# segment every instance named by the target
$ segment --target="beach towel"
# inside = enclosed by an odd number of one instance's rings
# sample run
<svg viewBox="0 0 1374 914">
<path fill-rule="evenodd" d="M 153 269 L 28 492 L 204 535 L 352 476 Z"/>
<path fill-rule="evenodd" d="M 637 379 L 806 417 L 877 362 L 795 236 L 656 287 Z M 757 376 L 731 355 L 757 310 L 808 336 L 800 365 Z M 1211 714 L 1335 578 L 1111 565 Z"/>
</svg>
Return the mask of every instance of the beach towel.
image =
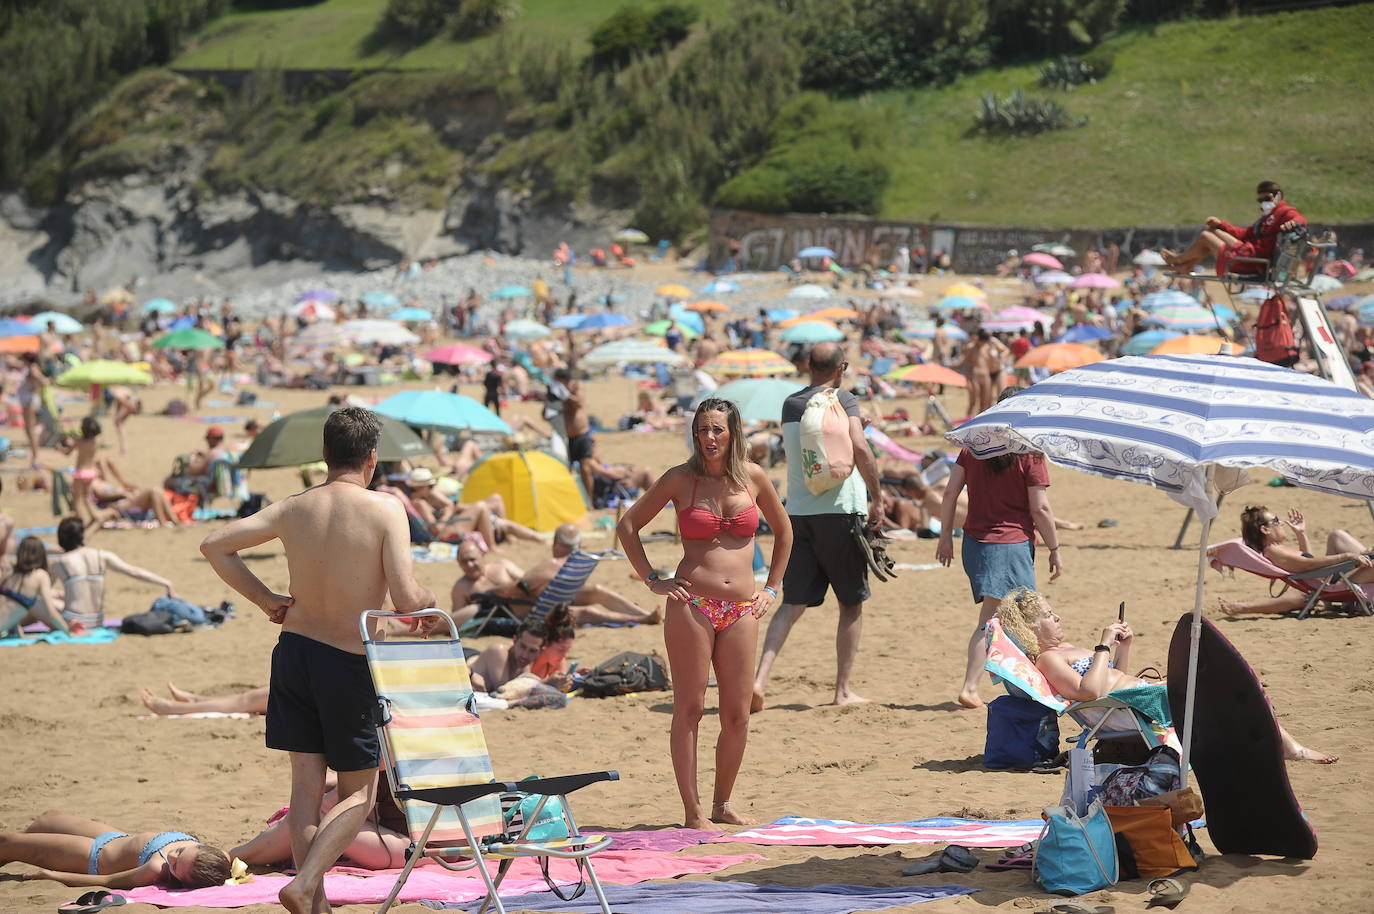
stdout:
<svg viewBox="0 0 1374 914">
<path fill-rule="evenodd" d="M 435 563 L 456 561 L 457 544 L 440 541 L 434 541 L 426 545 L 412 545 L 411 550 L 413 563 Z"/>
<path fill-rule="evenodd" d="M 0 638 L 0 647 L 25 646 L 39 643 L 54 644 L 107 644 L 119 636 L 119 632 L 106 628 L 99 628 L 78 636 L 58 631 L 47 631 L 24 637 L 12 637 Z"/>
<path fill-rule="evenodd" d="M 969 847 L 1014 847 L 1037 839 L 1043 824 L 1042 819 L 1008 820 L 980 820 L 946 817 L 937 817 L 901 822 L 866 824 L 835 820 L 786 816 L 765 825 L 731 834 L 723 834 L 710 839 L 710 843 L 747 843 L 771 845 L 831 846 L 881 845 L 926 843 L 951 843 Z"/>
<path fill-rule="evenodd" d="M 172 719 L 244 719 L 259 718 L 265 716 L 246 712 L 196 712 L 181 714 L 145 714 L 137 715 L 136 719 L 143 720 Z"/>
<path fill-rule="evenodd" d="M 648 850 L 666 853 L 672 853 L 687 847 L 699 845 L 719 836 L 722 832 L 699 830 L 686 828 L 652 829 L 631 830 L 619 833 L 602 832 L 613 841 L 609 850 L 629 851 L 634 850 Z M 601 831 L 587 827 L 587 831 Z"/>
<path fill-rule="evenodd" d="M 756 854 L 679 857 L 663 852 L 606 850 L 596 857 L 597 874 L 605 884 L 631 884 L 653 879 L 666 879 L 688 874 L 709 874 L 743 863 L 764 859 Z M 176 890 L 154 885 L 123 892 L 130 903 L 146 903 L 166 907 L 195 906 L 225 908 L 276 904 L 280 890 L 292 878 L 281 874 L 257 875 L 248 883 L 191 890 Z M 402 902 L 426 900 L 441 903 L 456 903 L 484 899 L 487 890 L 480 876 L 452 873 L 432 864 L 414 869 L 397 900 Z M 332 904 L 377 904 L 385 899 L 401 870 L 374 871 L 336 865 L 325 877 L 325 894 Z M 537 859 L 530 858 L 515 860 L 502 886 L 502 895 L 536 892 L 546 888 Z M 579 879 L 576 860 L 550 860 L 550 876 L 560 885 L 575 885 Z"/>
<path fill-rule="evenodd" d="M 1146 719 L 1167 727 L 1172 726 L 1172 716 L 1168 702 L 1167 687 L 1162 683 L 1158 683 L 1117 690 L 1109 693 L 1108 697 L 1118 700 L 1144 715 Z"/>
<path fill-rule="evenodd" d="M 919 467 L 924 455 L 901 446 L 885 433 L 870 425 L 864 429 L 865 436 L 881 451 L 897 459 L 908 461 Z"/>
<path fill-rule="evenodd" d="M 774 914 L 848 914 L 855 911 L 879 910 L 973 893 L 978 889 L 960 885 L 939 885 L 893 888 L 832 884 L 798 887 L 732 882 L 689 881 L 677 883 L 648 883 L 631 886 L 607 886 L 604 893 L 615 911 L 653 912 L 657 914 Z M 560 901 L 548 892 L 502 898 L 509 910 L 531 909 L 540 911 L 596 914 L 601 910 L 595 896 L 590 892 L 573 901 Z M 481 906 L 481 902 L 456 903 L 424 902 L 434 908 L 456 908 L 476 912 Z"/>
</svg>

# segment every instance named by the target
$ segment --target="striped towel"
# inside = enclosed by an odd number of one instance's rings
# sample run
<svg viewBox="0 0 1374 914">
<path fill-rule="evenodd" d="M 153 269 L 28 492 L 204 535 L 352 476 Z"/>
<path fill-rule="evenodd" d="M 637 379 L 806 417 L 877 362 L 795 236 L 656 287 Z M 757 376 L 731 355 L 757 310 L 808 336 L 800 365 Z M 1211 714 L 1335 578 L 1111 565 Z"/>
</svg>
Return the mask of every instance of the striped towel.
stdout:
<svg viewBox="0 0 1374 914">
<path fill-rule="evenodd" d="M 473 692 L 460 641 L 366 641 L 365 646 L 374 686 L 379 697 L 385 700 L 392 720 L 381 730 L 395 764 L 398 783 L 414 789 L 422 789 L 486 783 L 495 779 L 479 719 L 472 711 Z M 480 837 L 504 833 L 504 827 L 498 797 L 492 796 L 463 805 L 474 835 Z M 456 809 L 445 807 L 430 838 L 431 845 L 455 846 L 467 843 Z M 419 839 L 435 807 L 421 801 L 403 802 L 412 839 Z"/>
<path fill-rule="evenodd" d="M 771 845 L 840 846 L 932 843 L 950 843 L 970 847 L 1015 847 L 1037 839 L 1043 826 L 1041 819 L 1011 820 L 979 820 L 945 817 L 938 817 L 902 822 L 867 824 L 838 820 L 786 816 L 763 826 L 712 838 L 713 843 L 739 842 Z"/>
</svg>

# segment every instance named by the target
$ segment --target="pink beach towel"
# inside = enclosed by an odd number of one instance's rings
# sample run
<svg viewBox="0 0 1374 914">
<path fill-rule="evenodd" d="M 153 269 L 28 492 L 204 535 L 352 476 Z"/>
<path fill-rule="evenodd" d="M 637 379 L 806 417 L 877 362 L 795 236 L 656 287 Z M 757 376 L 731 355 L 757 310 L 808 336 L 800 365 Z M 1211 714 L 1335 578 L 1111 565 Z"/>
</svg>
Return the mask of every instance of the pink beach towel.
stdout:
<svg viewBox="0 0 1374 914">
<path fill-rule="evenodd" d="M 845 821 L 788 816 L 762 826 L 710 839 L 715 843 L 734 842 L 773 845 L 834 846 L 883 845 L 925 843 L 951 843 L 971 847 L 1014 847 L 1038 839 L 1043 823 L 1040 819 L 1016 820 L 977 820 L 943 817 L 892 823 L 866 824 Z"/>
<path fill-rule="evenodd" d="M 592 858 L 599 878 L 605 883 L 627 885 L 654 879 L 675 878 L 682 875 L 714 873 L 735 865 L 764 859 L 758 854 L 694 856 L 675 856 L 663 852 L 644 850 L 607 850 Z M 159 886 L 144 887 L 121 893 L 132 903 L 146 903 L 166 907 L 191 906 L 230 908 L 259 904 L 276 904 L 280 890 L 292 877 L 274 874 L 257 876 L 249 883 L 192 890 L 174 890 Z M 424 865 L 413 871 L 399 897 L 399 901 L 421 901 L 462 902 L 482 898 L 486 891 L 480 876 L 448 872 L 437 865 Z M 341 866 L 331 869 L 325 880 L 325 892 L 331 904 L 377 904 L 385 899 L 401 870 L 373 871 Z M 545 887 L 537 859 L 523 858 L 515 861 L 502 885 L 502 896 L 540 891 Z M 561 885 L 571 885 L 578 881 L 576 861 L 552 859 L 549 874 Z"/>
</svg>

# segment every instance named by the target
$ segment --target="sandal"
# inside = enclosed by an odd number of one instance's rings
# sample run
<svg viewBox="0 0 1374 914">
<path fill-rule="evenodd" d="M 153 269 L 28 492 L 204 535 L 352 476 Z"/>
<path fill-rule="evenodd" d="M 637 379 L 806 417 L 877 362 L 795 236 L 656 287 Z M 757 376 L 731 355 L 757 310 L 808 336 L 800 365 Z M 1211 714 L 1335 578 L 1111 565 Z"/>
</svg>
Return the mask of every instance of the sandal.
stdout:
<svg viewBox="0 0 1374 914">
<path fill-rule="evenodd" d="M 1048 908 L 1036 914 L 1114 914 L 1115 908 L 1109 905 L 1093 905 L 1078 901 L 1067 901 L 1053 904 Z"/>
<path fill-rule="evenodd" d="M 1171 909 L 1177 906 L 1187 895 L 1189 887 L 1178 880 L 1171 878 L 1159 878 L 1151 881 L 1148 885 L 1147 890 L 1151 897 L 1146 907 L 1166 907 Z"/>
<path fill-rule="evenodd" d="M 123 896 L 104 890 L 87 892 L 74 901 L 66 903 L 58 907 L 59 914 L 92 914 L 110 907 L 123 905 L 127 903 L 127 899 Z"/>
<path fill-rule="evenodd" d="M 1147 666 L 1141 670 L 1136 674 L 1136 678 L 1152 682 L 1164 682 L 1166 678 L 1164 674 L 1156 667 L 1152 666 Z"/>
</svg>

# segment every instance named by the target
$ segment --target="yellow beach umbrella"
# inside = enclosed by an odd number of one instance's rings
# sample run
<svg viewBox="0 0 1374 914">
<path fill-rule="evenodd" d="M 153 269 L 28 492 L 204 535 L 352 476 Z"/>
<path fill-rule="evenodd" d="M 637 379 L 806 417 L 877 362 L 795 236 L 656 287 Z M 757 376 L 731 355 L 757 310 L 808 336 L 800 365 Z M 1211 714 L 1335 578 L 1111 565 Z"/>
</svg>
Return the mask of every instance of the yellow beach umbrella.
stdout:
<svg viewBox="0 0 1374 914">
<path fill-rule="evenodd" d="M 691 296 L 691 291 L 683 285 L 677 284 L 667 284 L 659 286 L 655 290 L 655 294 L 661 296 L 669 298 L 685 299 Z"/>
<path fill-rule="evenodd" d="M 1227 341 L 1215 336 L 1195 335 L 1190 334 L 1174 337 L 1166 340 L 1149 352 L 1150 355 L 1176 354 L 1236 354 L 1237 350 Z"/>
<path fill-rule="evenodd" d="M 792 364 L 772 351 L 759 349 L 746 349 L 727 352 L 721 355 L 705 366 L 705 370 L 711 374 L 740 377 L 777 375 L 793 373 L 795 369 Z"/>
<path fill-rule="evenodd" d="M 467 503 L 479 501 L 495 493 L 502 494 L 509 518 L 533 529 L 545 532 L 552 531 L 562 523 L 578 521 L 585 515 L 587 508 L 578 485 L 565 465 L 555 457 L 540 451 L 504 451 L 492 455 L 475 465 L 463 485 L 462 496 Z"/>
<path fill-rule="evenodd" d="M 987 292 L 983 289 L 969 283 L 956 283 L 943 290 L 943 296 L 962 296 L 983 299 L 987 299 Z"/>
</svg>

